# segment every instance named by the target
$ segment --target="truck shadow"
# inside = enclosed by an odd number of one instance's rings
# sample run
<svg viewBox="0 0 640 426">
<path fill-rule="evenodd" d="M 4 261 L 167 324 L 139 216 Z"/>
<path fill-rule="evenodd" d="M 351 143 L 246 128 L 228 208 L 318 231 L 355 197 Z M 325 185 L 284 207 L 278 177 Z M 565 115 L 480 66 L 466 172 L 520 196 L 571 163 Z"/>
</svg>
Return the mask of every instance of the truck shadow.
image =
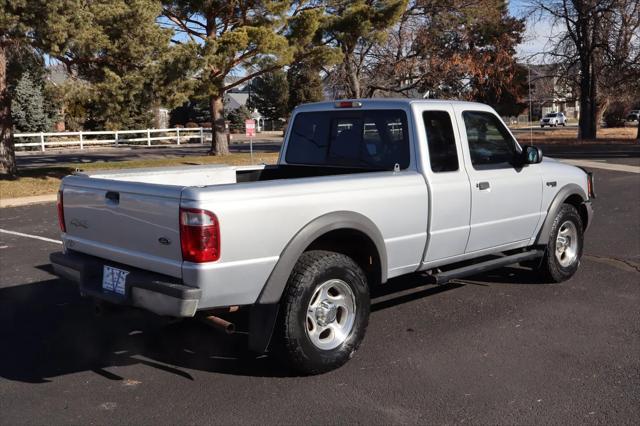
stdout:
<svg viewBox="0 0 640 426">
<path fill-rule="evenodd" d="M 137 365 L 154 368 L 193 381 L 192 370 L 235 375 L 266 377 L 287 377 L 293 374 L 269 356 L 257 356 L 248 351 L 246 334 L 238 333 L 230 336 L 217 332 L 194 320 L 173 321 L 139 310 L 125 310 L 104 316 L 96 316 L 93 302 L 79 297 L 76 288 L 58 279 L 53 279 L 34 283 L 0 288 L 0 350 L 0 378 L 30 383 L 46 383 L 59 376 L 86 371 L 91 371 L 109 380 L 124 380 L 128 379 L 110 371 L 109 367 Z M 436 287 L 429 285 L 425 276 L 412 275 L 393 280 L 373 293 L 373 312 L 461 287 L 461 282 Z M 513 282 L 522 282 L 523 277 L 515 277 Z"/>
</svg>

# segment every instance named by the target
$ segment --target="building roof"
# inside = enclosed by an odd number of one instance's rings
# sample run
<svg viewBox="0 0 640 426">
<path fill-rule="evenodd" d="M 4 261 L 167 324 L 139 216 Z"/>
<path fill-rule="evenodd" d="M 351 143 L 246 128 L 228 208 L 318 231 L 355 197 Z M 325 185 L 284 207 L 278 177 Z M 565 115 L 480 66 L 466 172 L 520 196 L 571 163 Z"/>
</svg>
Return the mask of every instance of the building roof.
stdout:
<svg viewBox="0 0 640 426">
<path fill-rule="evenodd" d="M 224 99 L 225 108 L 229 110 L 234 110 L 242 106 L 245 106 L 247 102 L 249 96 L 248 92 L 226 92 Z"/>
</svg>

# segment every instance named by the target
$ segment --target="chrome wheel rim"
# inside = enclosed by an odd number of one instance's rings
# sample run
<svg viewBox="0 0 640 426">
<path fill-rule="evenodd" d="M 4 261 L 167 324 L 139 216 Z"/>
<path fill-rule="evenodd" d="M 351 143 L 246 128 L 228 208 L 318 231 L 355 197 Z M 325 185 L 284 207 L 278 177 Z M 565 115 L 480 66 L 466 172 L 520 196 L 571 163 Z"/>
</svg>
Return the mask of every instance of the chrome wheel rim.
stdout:
<svg viewBox="0 0 640 426">
<path fill-rule="evenodd" d="M 316 288 L 311 298 L 306 312 L 305 329 L 310 340 L 317 348 L 324 350 L 334 349 L 342 344 L 350 336 L 355 320 L 356 310 L 355 297 L 350 287 L 344 281 L 337 279 L 332 279 L 321 284 Z"/>
<path fill-rule="evenodd" d="M 556 258 L 562 267 L 568 267 L 575 261 L 578 255 L 578 234 L 577 229 L 574 223 L 570 221 L 565 221 L 560 227 L 556 238 L 555 253 Z"/>
</svg>

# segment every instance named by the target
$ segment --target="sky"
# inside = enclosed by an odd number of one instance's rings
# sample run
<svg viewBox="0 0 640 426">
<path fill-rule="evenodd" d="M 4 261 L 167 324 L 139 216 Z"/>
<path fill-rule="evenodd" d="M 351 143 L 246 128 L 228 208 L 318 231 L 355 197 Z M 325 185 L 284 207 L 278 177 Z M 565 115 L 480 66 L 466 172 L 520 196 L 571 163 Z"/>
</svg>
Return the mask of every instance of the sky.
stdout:
<svg viewBox="0 0 640 426">
<path fill-rule="evenodd" d="M 550 36 L 554 33 L 552 24 L 547 20 L 539 20 L 528 18 L 526 25 L 526 29 L 523 43 L 520 44 L 517 49 L 517 54 L 520 60 L 525 61 L 530 61 L 533 63 L 539 63 L 543 59 L 540 53 L 544 51 Z M 511 14 L 516 17 L 523 17 L 527 15 L 528 4 L 528 0 L 511 0 L 509 3 L 509 9 Z"/>
</svg>

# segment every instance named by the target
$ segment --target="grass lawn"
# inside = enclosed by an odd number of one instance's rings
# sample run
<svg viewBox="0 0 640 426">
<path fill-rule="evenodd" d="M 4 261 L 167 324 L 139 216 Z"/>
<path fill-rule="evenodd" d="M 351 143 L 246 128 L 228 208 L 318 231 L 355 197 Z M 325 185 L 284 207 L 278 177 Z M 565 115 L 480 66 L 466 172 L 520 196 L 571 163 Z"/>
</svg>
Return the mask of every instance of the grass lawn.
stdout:
<svg viewBox="0 0 640 426">
<path fill-rule="evenodd" d="M 68 163 L 52 167 L 35 168 L 20 170 L 19 175 L 16 179 L 0 177 L 0 198 L 4 199 L 51 194 L 55 194 L 59 187 L 61 178 L 76 171 L 77 164 Z M 224 157 L 208 156 L 170 157 L 145 160 L 118 161 L 87 163 L 80 166 L 82 171 L 134 168 L 199 165 L 212 164 L 247 165 L 251 164 L 249 154 L 234 153 Z M 254 155 L 254 163 L 259 164 L 263 163 L 273 164 L 277 161 L 278 153 L 260 153 Z"/>
</svg>

